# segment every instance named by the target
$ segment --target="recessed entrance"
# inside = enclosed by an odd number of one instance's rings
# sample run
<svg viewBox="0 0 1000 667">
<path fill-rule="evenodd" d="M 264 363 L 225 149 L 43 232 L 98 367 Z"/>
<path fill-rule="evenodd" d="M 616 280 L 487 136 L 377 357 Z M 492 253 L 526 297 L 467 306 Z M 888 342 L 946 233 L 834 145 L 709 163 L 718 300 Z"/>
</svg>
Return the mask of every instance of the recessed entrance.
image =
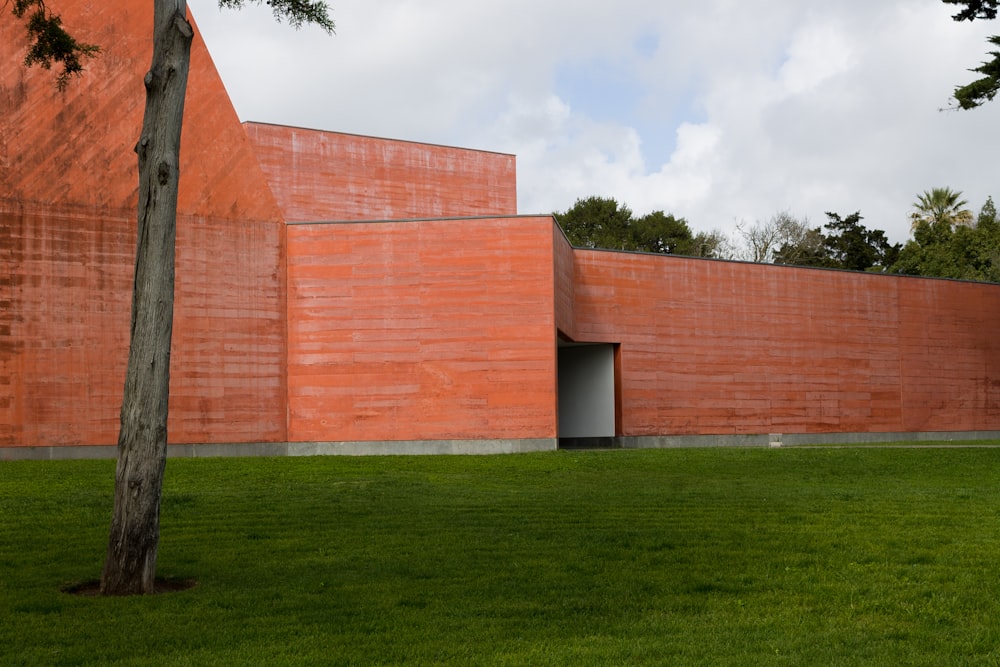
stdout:
<svg viewBox="0 0 1000 667">
<path fill-rule="evenodd" d="M 584 344 L 560 341 L 558 349 L 558 422 L 559 446 L 564 448 L 583 447 L 614 447 L 617 429 L 616 418 L 616 390 L 615 373 L 616 345 L 608 343 Z"/>
</svg>

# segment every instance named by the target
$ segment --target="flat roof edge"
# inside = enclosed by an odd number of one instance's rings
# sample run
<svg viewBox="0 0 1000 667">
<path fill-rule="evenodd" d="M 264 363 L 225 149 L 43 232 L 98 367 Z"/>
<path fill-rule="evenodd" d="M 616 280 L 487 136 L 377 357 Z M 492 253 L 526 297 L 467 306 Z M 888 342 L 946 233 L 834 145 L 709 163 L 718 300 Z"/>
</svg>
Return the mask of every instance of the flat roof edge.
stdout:
<svg viewBox="0 0 1000 667">
<path fill-rule="evenodd" d="M 508 214 L 486 215 L 403 218 L 335 220 L 301 221 L 286 221 L 285 224 L 289 226 L 321 225 L 381 224 L 398 223 L 410 223 L 442 221 L 479 220 L 514 219 L 547 218 L 554 220 L 552 214 Z"/>
<path fill-rule="evenodd" d="M 484 153 L 516 158 L 516 154 L 499 151 L 465 147 L 439 143 L 401 139 L 349 132 L 283 124 L 248 120 L 243 120 L 240 125 L 254 125 L 281 128 L 326 134 L 354 137 L 391 142 L 434 147 L 478 153 Z"/>
</svg>

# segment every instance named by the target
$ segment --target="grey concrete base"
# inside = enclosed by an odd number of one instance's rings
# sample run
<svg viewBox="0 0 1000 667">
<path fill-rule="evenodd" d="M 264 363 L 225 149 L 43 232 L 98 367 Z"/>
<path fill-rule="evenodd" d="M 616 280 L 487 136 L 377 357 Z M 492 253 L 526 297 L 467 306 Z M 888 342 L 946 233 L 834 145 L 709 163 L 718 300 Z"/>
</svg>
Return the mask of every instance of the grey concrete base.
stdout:
<svg viewBox="0 0 1000 667">
<path fill-rule="evenodd" d="M 523 453 L 555 450 L 557 442 L 555 438 L 534 439 L 455 440 L 388 441 L 328 442 L 288 443 L 288 456 L 343 455 L 361 456 L 371 455 L 478 455 Z"/>
<path fill-rule="evenodd" d="M 271 443 L 181 444 L 168 446 L 168 458 L 243 457 L 247 456 L 392 455 L 478 455 L 511 454 L 557 450 L 559 443 L 557 438 L 517 439 L 386 441 Z M 906 441 L 931 444 L 956 442 L 973 447 L 978 440 L 1000 440 L 1000 431 L 953 432 L 777 434 L 731 435 L 636 436 L 612 438 L 611 448 L 639 449 L 650 448 L 739 447 L 849 446 Z M 37 460 L 111 459 L 116 458 L 116 446 L 95 446 L 0 447 L 0 461 Z"/>
<path fill-rule="evenodd" d="M 746 435 L 692 435 L 670 436 L 626 436 L 617 438 L 620 447 L 631 449 L 654 448 L 733 447 L 787 447 L 825 445 L 832 446 L 844 446 L 901 442 L 923 442 L 932 443 L 965 442 L 973 443 L 978 440 L 1000 440 L 1000 431 L 952 431 L 948 432 L 923 432 L 907 433 L 903 432 L 849 433 L 783 434 L 778 433 Z"/>
<path fill-rule="evenodd" d="M 168 457 L 182 458 L 248 457 L 264 457 L 283 456 L 287 455 L 287 443 L 218 443 L 214 444 L 188 444 L 168 445 Z"/>
<path fill-rule="evenodd" d="M 280 443 L 173 444 L 168 446 L 168 458 L 244 457 L 248 456 L 393 455 L 508 454 L 555 450 L 558 446 L 555 438 L 533 439 L 449 440 Z M 117 456 L 117 446 L 47 446 L 43 447 L 0 447 L 0 461 L 35 460 L 113 459 Z"/>
<path fill-rule="evenodd" d="M 1000 431 L 950 431 L 952 432 L 884 433 L 810 434 L 788 434 L 780 435 L 783 446 L 836 445 L 860 445 L 878 443 L 906 442 L 911 441 L 933 443 L 961 442 L 983 440 L 1000 440 Z"/>
<path fill-rule="evenodd" d="M 559 448 L 568 450 L 579 449 L 610 449 L 621 448 L 621 444 L 618 437 L 564 437 L 559 439 Z"/>
<path fill-rule="evenodd" d="M 113 446 L 57 446 L 35 447 L 6 447 L 0 448 L 0 461 L 31 460 L 69 460 L 92 459 L 115 459 L 117 447 Z"/>
<path fill-rule="evenodd" d="M 630 449 L 730 447 L 766 447 L 769 443 L 769 434 L 761 435 L 688 435 L 666 436 L 623 436 L 616 438 L 621 448 Z"/>
</svg>

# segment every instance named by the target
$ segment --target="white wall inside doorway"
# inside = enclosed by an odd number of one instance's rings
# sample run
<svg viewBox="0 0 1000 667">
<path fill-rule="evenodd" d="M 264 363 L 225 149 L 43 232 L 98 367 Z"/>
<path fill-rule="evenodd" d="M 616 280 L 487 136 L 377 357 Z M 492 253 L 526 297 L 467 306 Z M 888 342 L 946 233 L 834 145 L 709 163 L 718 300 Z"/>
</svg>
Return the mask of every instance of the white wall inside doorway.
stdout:
<svg viewBox="0 0 1000 667">
<path fill-rule="evenodd" d="M 613 437 L 615 433 L 614 345 L 610 344 L 560 345 L 558 357 L 559 438 L 571 438 Z"/>
</svg>

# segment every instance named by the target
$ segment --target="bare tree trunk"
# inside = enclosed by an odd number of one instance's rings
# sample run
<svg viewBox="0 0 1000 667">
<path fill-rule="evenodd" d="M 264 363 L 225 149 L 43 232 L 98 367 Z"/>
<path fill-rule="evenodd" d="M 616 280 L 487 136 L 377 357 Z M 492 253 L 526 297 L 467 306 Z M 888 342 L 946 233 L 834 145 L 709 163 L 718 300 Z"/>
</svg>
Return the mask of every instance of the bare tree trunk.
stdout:
<svg viewBox="0 0 1000 667">
<path fill-rule="evenodd" d="M 158 546 L 160 497 L 166 459 L 170 353 L 174 294 L 174 254 L 178 190 L 180 137 L 193 31 L 186 19 L 186 0 L 154 0 L 154 48 L 151 68 L 145 77 L 146 101 L 142 132 L 136 147 L 139 169 L 138 237 L 132 306 L 129 356 L 121 414 L 113 510 L 107 555 L 102 575 L 101 592 L 107 596 L 153 593 Z"/>
</svg>

